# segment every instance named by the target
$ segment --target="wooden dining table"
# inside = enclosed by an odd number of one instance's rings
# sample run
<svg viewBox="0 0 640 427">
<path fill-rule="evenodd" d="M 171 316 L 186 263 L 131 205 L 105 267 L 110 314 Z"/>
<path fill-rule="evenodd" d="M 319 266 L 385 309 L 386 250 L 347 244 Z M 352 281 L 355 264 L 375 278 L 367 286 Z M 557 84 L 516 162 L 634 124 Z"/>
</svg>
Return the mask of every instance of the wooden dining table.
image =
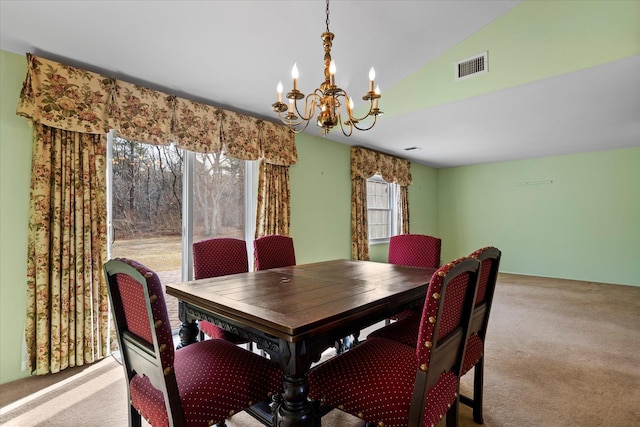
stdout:
<svg viewBox="0 0 640 427">
<path fill-rule="evenodd" d="M 347 260 L 333 260 L 192 281 L 166 285 L 166 293 L 182 301 L 179 316 L 182 323 L 203 319 L 255 343 L 282 367 L 284 374 L 282 399 L 275 399 L 274 425 L 286 427 L 319 425 L 319 417 L 313 415 L 313 407 L 308 399 L 308 385 L 306 375 L 312 364 L 320 359 L 322 353 L 342 338 L 357 333 L 362 329 L 407 309 L 422 306 L 430 278 L 436 269 L 408 267 L 376 262 Z"/>
</svg>

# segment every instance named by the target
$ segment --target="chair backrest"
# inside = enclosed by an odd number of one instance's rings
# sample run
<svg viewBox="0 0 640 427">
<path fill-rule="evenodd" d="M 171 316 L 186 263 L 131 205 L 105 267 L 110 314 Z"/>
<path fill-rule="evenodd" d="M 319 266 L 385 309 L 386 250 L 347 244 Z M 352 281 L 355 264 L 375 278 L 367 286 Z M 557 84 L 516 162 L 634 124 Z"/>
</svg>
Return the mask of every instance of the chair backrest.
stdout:
<svg viewBox="0 0 640 427">
<path fill-rule="evenodd" d="M 147 376 L 155 388 L 162 392 L 168 417 L 174 421 L 172 425 L 184 425 L 184 413 L 180 399 L 173 365 L 175 355 L 170 324 L 162 287 L 158 275 L 135 261 L 120 258 L 108 261 L 103 267 L 107 283 L 123 364 L 127 377 L 127 389 L 129 394 L 129 384 L 135 375 Z"/>
<path fill-rule="evenodd" d="M 418 366 L 411 407 L 411 412 L 417 411 L 415 416 L 422 412 L 428 390 L 435 385 L 442 375 L 455 375 L 459 382 L 465 350 L 469 334 L 469 329 L 477 288 L 480 264 L 478 260 L 464 257 L 454 260 L 442 266 L 433 274 L 428 289 L 423 309 L 416 350 Z M 418 419 L 411 415 L 410 419 Z"/>
<path fill-rule="evenodd" d="M 261 270 L 296 265 L 295 252 L 292 238 L 284 235 L 267 235 L 254 240 L 255 270 Z"/>
<path fill-rule="evenodd" d="M 243 240 L 232 238 L 213 238 L 193 243 L 194 279 L 200 279 L 248 272 L 248 260 L 246 242 Z"/>
<path fill-rule="evenodd" d="M 420 234 L 403 234 L 390 237 L 388 256 L 388 262 L 392 264 L 426 268 L 436 268 L 440 267 L 441 251 L 441 239 L 432 236 Z"/>
<path fill-rule="evenodd" d="M 479 249 L 471 253 L 468 257 L 478 259 L 481 263 L 480 275 L 471 327 L 471 332 L 476 333 L 484 340 L 488 323 L 493 298 L 495 290 L 501 257 L 501 251 L 495 247 L 490 246 Z"/>
</svg>

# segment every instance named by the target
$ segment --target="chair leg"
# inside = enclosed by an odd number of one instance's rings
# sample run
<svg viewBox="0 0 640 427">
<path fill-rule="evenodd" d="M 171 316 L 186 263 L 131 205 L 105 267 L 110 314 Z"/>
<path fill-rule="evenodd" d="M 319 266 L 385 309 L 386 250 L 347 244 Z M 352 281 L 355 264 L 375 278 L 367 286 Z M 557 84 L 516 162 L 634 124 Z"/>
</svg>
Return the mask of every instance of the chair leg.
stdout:
<svg viewBox="0 0 640 427">
<path fill-rule="evenodd" d="M 311 402 L 312 406 L 313 426 L 321 426 L 321 415 L 322 417 L 321 408 L 321 402 L 318 400 L 314 400 Z"/>
<path fill-rule="evenodd" d="M 483 356 L 474 367 L 474 379 L 473 410 L 473 415 L 474 421 L 478 424 L 483 424 L 483 384 L 484 362 Z"/>
<path fill-rule="evenodd" d="M 272 395 L 272 401 L 270 405 L 272 417 L 272 427 L 277 427 L 279 423 L 279 410 L 282 404 L 283 400 L 283 398 L 281 394 L 277 393 Z"/>
<path fill-rule="evenodd" d="M 458 427 L 459 415 L 459 401 L 457 397 L 449 409 L 446 414 L 446 427 Z"/>
<path fill-rule="evenodd" d="M 129 410 L 129 426 L 132 427 L 141 427 L 142 424 L 141 415 L 136 408 L 132 405 L 130 405 Z"/>
</svg>

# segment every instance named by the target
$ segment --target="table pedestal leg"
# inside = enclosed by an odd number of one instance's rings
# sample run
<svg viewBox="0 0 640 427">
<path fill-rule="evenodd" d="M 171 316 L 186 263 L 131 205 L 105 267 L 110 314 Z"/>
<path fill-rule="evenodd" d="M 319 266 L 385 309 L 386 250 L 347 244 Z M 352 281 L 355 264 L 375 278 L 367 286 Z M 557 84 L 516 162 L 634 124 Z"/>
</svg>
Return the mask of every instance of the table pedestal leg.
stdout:
<svg viewBox="0 0 640 427">
<path fill-rule="evenodd" d="M 313 409 L 311 404 L 308 400 L 308 385 L 306 376 L 301 377 L 296 377 L 285 375 L 284 382 L 284 392 L 282 400 L 274 398 L 274 421 L 273 426 L 278 427 L 294 427 L 301 426 L 314 427 L 314 422 Z"/>
<path fill-rule="evenodd" d="M 190 322 L 186 320 L 186 313 L 184 307 L 184 303 L 181 301 L 179 301 L 178 306 L 178 317 L 182 322 L 179 333 L 180 342 L 177 346 L 177 350 L 187 345 L 197 342 L 199 331 L 198 324 L 194 321 Z"/>
</svg>

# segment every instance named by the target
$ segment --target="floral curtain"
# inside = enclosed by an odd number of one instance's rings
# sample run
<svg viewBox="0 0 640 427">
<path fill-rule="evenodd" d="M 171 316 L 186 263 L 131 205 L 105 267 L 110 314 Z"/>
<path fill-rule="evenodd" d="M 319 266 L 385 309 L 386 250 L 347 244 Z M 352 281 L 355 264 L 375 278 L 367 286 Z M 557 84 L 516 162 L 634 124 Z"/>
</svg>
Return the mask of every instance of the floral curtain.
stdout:
<svg viewBox="0 0 640 427">
<path fill-rule="evenodd" d="M 402 224 L 402 233 L 409 233 L 409 218 L 408 187 L 412 182 L 409 161 L 360 147 L 351 147 L 351 168 L 352 190 L 351 201 L 352 221 L 352 258 L 358 260 L 369 260 L 368 228 L 367 219 L 367 207 L 366 180 L 378 172 L 386 182 L 397 182 L 401 188 Z"/>
<path fill-rule="evenodd" d="M 111 129 L 116 129 L 121 137 L 141 142 L 162 145 L 174 141 L 179 147 L 198 152 L 214 152 L 223 149 L 229 156 L 244 160 L 264 159 L 268 163 L 279 165 L 291 165 L 297 162 L 295 136 L 287 127 L 231 111 L 185 99 L 32 55 L 27 53 L 28 69 L 18 107 L 17 113 L 36 123 L 83 133 L 105 134 Z"/>
<path fill-rule="evenodd" d="M 288 166 L 297 162 L 295 137 L 286 127 L 230 111 L 184 99 L 39 57 L 27 53 L 28 68 L 16 113 L 26 118 L 34 125 L 28 273 L 28 298 L 26 335 L 28 359 L 32 372 L 43 374 L 94 361 L 107 355 L 108 307 L 106 287 L 101 268 L 106 259 L 106 186 L 105 181 L 106 133 L 114 128 L 120 136 L 141 142 L 155 144 L 174 142 L 182 148 L 200 152 L 223 151 L 230 156 L 247 160 L 261 159 L 265 169 L 261 172 L 267 191 L 278 191 L 278 198 L 264 197 L 261 206 L 265 213 L 257 215 L 265 221 L 260 230 L 275 227 L 288 233 L 289 215 Z"/>
<path fill-rule="evenodd" d="M 256 238 L 272 234 L 289 235 L 290 219 L 290 201 L 289 166 L 275 165 L 262 161 L 259 168 L 258 191 L 257 204 L 258 202 L 256 225 Z"/>
<path fill-rule="evenodd" d="M 408 186 L 401 185 L 400 188 L 400 203 L 401 219 L 400 217 L 401 225 L 401 230 L 402 234 L 410 234 L 410 218 L 408 196 Z"/>
<path fill-rule="evenodd" d="M 29 368 L 37 374 L 54 373 L 66 368 L 96 361 L 108 354 L 108 328 L 109 306 L 106 287 L 102 279 L 102 266 L 106 259 L 106 216 L 105 181 L 106 145 L 105 136 L 67 131 L 36 124 L 33 148 L 33 170 L 31 182 L 31 213 L 29 229 L 27 286 L 28 306 L 26 325 L 26 338 Z"/>
</svg>

